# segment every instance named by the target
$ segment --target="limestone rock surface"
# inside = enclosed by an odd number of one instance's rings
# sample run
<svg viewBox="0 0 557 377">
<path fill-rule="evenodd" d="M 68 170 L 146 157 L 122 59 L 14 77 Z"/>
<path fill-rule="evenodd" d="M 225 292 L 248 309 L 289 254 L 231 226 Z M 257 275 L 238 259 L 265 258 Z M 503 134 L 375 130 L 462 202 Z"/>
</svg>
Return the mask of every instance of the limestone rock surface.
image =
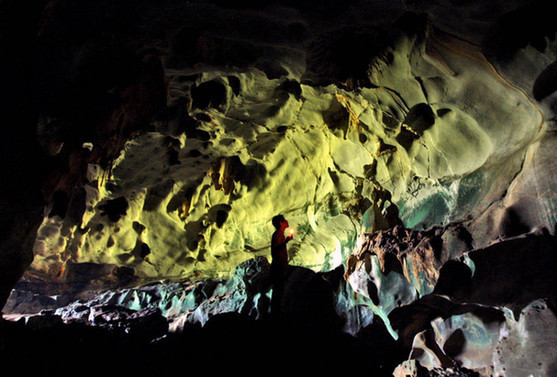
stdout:
<svg viewBox="0 0 557 377">
<path fill-rule="evenodd" d="M 115 77 L 126 62 L 138 68 L 136 74 L 120 78 L 118 95 L 132 102 L 110 114 L 114 120 L 123 110 L 131 125 L 122 125 L 124 133 L 114 135 L 112 122 L 107 125 L 106 140 L 80 135 L 83 143 L 71 147 L 88 155 L 86 159 L 72 155 L 81 173 L 63 177 L 47 199 L 48 214 L 38 228 L 31 272 L 51 280 L 71 263 L 96 263 L 131 267 L 142 278 L 207 276 L 213 278 L 229 278 L 235 266 L 257 254 L 269 256 L 268 233 L 272 233 L 271 216 L 284 212 L 298 231 L 292 254 L 292 264 L 325 271 L 339 266 L 353 248 L 363 226 L 369 229 L 383 229 L 394 212 L 406 228 L 427 229 L 482 214 L 506 225 L 501 213 L 512 214 L 512 198 L 499 202 L 514 178 L 520 173 L 527 150 L 533 153 L 545 128 L 544 115 L 525 91 L 497 71 L 479 48 L 440 29 L 425 14 L 405 13 L 400 5 L 392 5 L 392 16 L 376 26 L 314 24 L 303 11 L 282 7 L 253 11 L 192 3 L 171 6 L 171 1 L 157 9 L 137 4 L 137 35 L 150 35 L 150 42 L 122 32 L 107 20 L 108 32 L 114 33 L 114 41 L 102 50 L 103 40 L 77 41 L 66 52 L 80 57 L 74 68 L 78 85 L 87 74 L 100 76 L 95 87 L 99 96 L 111 81 L 87 62 L 102 59 Z M 237 21 L 208 24 L 192 15 L 210 13 L 222 21 L 232 16 Z M 48 46 L 61 38 L 45 24 L 41 40 Z M 552 217 L 532 217 L 528 227 L 551 223 Z M 58 3 L 49 17 L 63 21 L 64 6 Z M 274 35 L 253 32 L 264 23 L 273 25 Z M 114 62 L 108 57 L 109 47 L 127 59 Z M 77 115 L 66 109 L 59 116 L 75 122 Z M 45 137 L 51 132 L 46 114 L 41 122 Z M 286 38 L 292 32 L 280 33 L 296 26 L 300 38 Z M 487 242 L 502 232 L 496 230 L 483 236 Z M 540 195 L 551 204 L 551 187 Z M 499 213 L 494 212 L 494 201 L 502 206 Z M 46 55 L 47 62 L 54 64 L 57 58 Z M 163 38 L 162 23 L 171 37 Z M 157 99 L 143 98 L 136 89 Z M 158 107 L 142 105 L 149 100 Z M 115 137 L 118 143 L 105 147 Z M 130 41 L 123 51 L 117 48 Z"/>
<path fill-rule="evenodd" d="M 557 334 L 555 330 L 557 318 L 553 301 L 543 300 L 536 300 L 524 308 L 516 322 L 511 323 L 506 333 L 501 334 L 494 356 L 494 374 L 502 376 L 534 375 L 549 376 L 557 373 L 557 366 L 555 362 L 555 349 Z"/>
</svg>

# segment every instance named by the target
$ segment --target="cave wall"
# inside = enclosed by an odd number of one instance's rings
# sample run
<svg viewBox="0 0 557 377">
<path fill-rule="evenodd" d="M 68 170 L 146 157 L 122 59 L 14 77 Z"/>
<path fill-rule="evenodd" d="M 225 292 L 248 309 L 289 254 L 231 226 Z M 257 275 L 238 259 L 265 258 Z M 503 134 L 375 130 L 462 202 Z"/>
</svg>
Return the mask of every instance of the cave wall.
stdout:
<svg viewBox="0 0 557 377">
<path fill-rule="evenodd" d="M 291 247 L 293 264 L 324 272 L 344 263 L 360 235 L 399 225 L 419 230 L 462 222 L 472 235 L 474 248 L 483 247 L 500 237 L 516 236 L 541 226 L 553 231 L 555 220 L 555 188 L 553 180 L 554 120 L 551 63 L 555 58 L 555 43 L 544 19 L 547 3 L 517 4 L 514 9 L 504 2 L 492 2 L 486 11 L 480 3 L 442 5 L 423 2 L 325 4 L 316 9 L 287 2 L 247 4 L 241 7 L 229 3 L 111 2 L 36 1 L 31 11 L 14 2 L 3 3 L 3 15 L 23 14 L 27 24 L 8 23 L 2 39 L 4 79 L 10 100 L 4 103 L 8 117 L 2 170 L 10 178 L 3 187 L 2 264 L 5 296 L 26 269 L 28 279 L 70 281 L 78 264 L 91 263 L 113 267 L 131 267 L 140 278 L 227 277 L 238 264 L 257 255 L 269 256 L 268 242 L 273 214 L 284 213 L 298 232 Z M 526 28 L 538 25 L 526 35 L 506 35 L 513 20 Z M 529 12 L 517 22 L 516 10 L 523 4 Z"/>
</svg>

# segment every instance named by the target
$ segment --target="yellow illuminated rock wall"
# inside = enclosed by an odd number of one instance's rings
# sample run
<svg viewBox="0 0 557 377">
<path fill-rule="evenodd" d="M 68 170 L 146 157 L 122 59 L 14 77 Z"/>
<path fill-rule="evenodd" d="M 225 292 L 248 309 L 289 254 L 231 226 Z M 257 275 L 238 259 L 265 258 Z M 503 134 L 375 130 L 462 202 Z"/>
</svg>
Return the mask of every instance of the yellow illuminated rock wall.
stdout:
<svg viewBox="0 0 557 377">
<path fill-rule="evenodd" d="M 196 68 L 166 70 L 169 92 L 167 114 L 153 122 L 152 129 L 129 140 L 109 172 L 90 164 L 85 213 L 80 224 L 69 224 L 57 217 L 45 218 L 35 244 L 34 274 L 58 275 L 67 261 L 132 266 L 141 277 L 227 276 L 237 264 L 256 255 L 270 256 L 271 217 L 282 212 L 298 232 L 290 245 L 290 263 L 324 271 L 343 263 L 360 233 L 388 227 L 387 209 L 398 208 L 400 218 L 406 227 L 423 229 L 469 218 L 483 212 L 503 194 L 521 167 L 526 150 L 543 131 L 543 115 L 525 94 L 503 78 L 475 46 L 426 27 L 424 34 L 414 35 L 398 32 L 392 45 L 371 61 L 367 74 L 373 85 L 353 90 L 333 84 L 318 86 L 304 81 L 304 74 L 291 67 L 289 75 L 272 79 L 257 68 L 232 72 Z M 108 201 L 123 197 L 129 206 L 116 222 L 102 211 Z M 206 83 L 212 85 L 205 99 L 199 94 Z M 184 131 L 183 122 L 195 124 L 195 132 Z M 378 194 L 387 192 L 390 197 L 378 199 Z"/>
</svg>

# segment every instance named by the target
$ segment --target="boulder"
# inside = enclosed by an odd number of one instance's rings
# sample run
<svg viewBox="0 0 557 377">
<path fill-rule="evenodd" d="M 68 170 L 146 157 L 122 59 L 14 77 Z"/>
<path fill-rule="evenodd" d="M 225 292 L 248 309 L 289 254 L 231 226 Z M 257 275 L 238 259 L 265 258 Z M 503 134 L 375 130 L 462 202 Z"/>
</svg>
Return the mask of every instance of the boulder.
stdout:
<svg viewBox="0 0 557 377">
<path fill-rule="evenodd" d="M 557 316 L 555 301 L 540 299 L 532 302 L 523 309 L 518 320 L 508 323 L 506 331 L 502 332 L 493 355 L 494 367 L 494 374 L 501 377 L 522 376 L 557 376 Z"/>
</svg>

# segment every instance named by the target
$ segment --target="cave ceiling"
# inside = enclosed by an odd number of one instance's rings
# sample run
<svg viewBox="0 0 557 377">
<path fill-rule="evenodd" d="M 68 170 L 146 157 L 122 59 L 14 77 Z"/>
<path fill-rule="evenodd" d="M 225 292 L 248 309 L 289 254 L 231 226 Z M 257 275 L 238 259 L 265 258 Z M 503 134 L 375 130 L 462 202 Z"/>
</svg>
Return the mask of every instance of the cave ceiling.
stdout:
<svg viewBox="0 0 557 377">
<path fill-rule="evenodd" d="M 29 279 L 52 280 L 71 278 L 74 265 L 85 264 L 133 268 L 134 274 L 144 279 L 228 276 L 238 264 L 257 255 L 270 256 L 271 217 L 282 212 L 296 230 L 290 263 L 324 272 L 344 263 L 360 235 L 399 225 L 419 231 L 461 223 L 471 235 L 476 248 L 544 226 L 552 232 L 557 218 L 555 147 L 556 74 L 555 7 L 550 1 L 238 1 L 34 1 L 27 8 L 12 0 L 1 4 L 5 30 L 1 36 L 4 123 L 2 140 L 1 251 L 4 286 L 13 285 L 25 271 Z"/>
</svg>

